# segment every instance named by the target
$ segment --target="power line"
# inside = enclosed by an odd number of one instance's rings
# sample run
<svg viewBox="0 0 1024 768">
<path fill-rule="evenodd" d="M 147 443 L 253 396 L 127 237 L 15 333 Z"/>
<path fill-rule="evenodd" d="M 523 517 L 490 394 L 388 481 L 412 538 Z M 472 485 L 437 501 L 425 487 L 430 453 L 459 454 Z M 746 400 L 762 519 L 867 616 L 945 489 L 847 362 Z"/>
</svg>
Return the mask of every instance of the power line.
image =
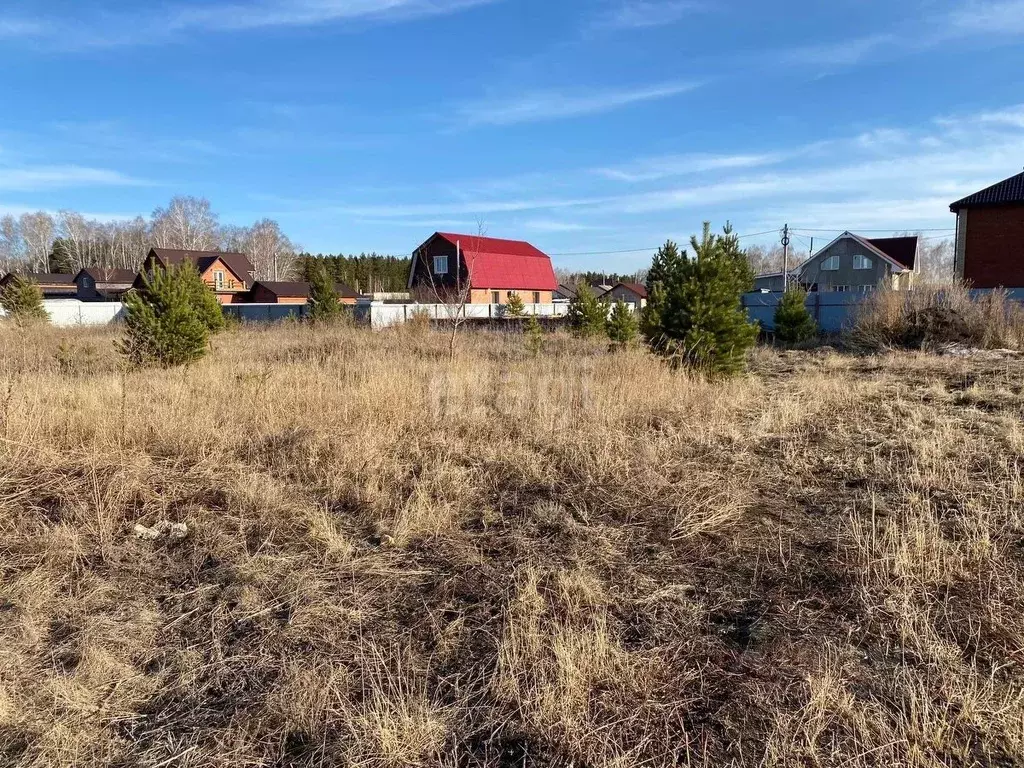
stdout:
<svg viewBox="0 0 1024 768">
<path fill-rule="evenodd" d="M 798 227 L 799 230 L 805 232 L 824 232 L 828 233 L 835 232 L 868 232 L 881 233 L 911 231 L 912 232 L 955 232 L 955 228 L 934 228 L 930 229 L 908 228 L 880 229 L 863 229 L 859 228 L 849 229 L 819 229 Z"/>
</svg>

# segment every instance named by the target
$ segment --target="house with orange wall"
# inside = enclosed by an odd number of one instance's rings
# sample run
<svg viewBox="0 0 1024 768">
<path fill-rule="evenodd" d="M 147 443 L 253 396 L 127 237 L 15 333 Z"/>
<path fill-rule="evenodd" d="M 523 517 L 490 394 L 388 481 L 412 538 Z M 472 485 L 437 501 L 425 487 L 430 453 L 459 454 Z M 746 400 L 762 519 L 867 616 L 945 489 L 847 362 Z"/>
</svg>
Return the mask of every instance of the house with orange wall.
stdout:
<svg viewBox="0 0 1024 768">
<path fill-rule="evenodd" d="M 212 288 L 221 304 L 237 303 L 247 300 L 247 295 L 255 282 L 255 268 L 246 255 L 241 253 L 213 251 L 199 251 L 156 248 L 152 248 L 147 256 L 139 275 L 135 280 L 134 287 L 141 287 L 143 275 L 152 274 L 155 269 L 165 269 L 178 266 L 184 263 L 193 263 L 204 282 Z"/>
</svg>

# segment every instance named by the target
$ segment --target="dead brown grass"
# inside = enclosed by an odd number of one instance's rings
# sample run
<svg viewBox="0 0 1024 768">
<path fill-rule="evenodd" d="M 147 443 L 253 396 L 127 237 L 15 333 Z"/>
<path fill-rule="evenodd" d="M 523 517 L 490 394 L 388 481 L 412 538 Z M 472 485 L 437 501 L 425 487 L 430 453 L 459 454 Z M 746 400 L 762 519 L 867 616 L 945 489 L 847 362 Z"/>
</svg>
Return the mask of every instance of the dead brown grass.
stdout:
<svg viewBox="0 0 1024 768">
<path fill-rule="evenodd" d="M 213 355 L 189 370 L 122 371 L 109 332 L 0 328 L 0 765 L 33 766 L 836 766 L 1010 766 L 1024 760 L 1024 523 L 1022 362 L 897 354 L 874 358 L 758 350 L 750 377 L 725 383 L 688 377 L 637 351 L 618 353 L 555 336 L 535 359 L 517 337 L 466 336 L 451 366 L 445 339 L 432 334 L 284 327 L 235 331 L 217 338 Z M 148 541 L 132 533 L 162 521 L 187 523 L 188 536 Z"/>
</svg>

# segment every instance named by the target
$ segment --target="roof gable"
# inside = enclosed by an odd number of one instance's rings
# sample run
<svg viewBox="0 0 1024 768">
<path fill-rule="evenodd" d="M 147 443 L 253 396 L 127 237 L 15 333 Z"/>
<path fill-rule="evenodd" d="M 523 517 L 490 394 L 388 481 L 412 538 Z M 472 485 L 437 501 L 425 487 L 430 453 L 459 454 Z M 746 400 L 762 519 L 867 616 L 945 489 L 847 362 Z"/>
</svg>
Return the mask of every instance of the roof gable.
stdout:
<svg viewBox="0 0 1024 768">
<path fill-rule="evenodd" d="M 794 269 L 797 274 L 802 274 L 805 269 L 816 261 L 838 242 L 844 239 L 851 239 L 878 257 L 892 265 L 897 272 L 909 271 L 913 269 L 913 258 L 909 266 L 898 260 L 877 245 L 875 240 L 870 240 L 847 231 L 841 234 L 811 257 Z M 914 252 L 916 255 L 917 241 L 917 237 L 876 239 L 893 250 L 901 253 L 907 249 L 909 241 L 913 241 Z M 898 247 L 888 241 L 900 241 Z"/>
<path fill-rule="evenodd" d="M 544 253 L 527 242 L 441 232 L 434 234 L 419 250 L 440 238 L 457 247 L 469 273 L 471 288 L 490 290 L 554 291 L 559 287 L 550 258 Z"/>
<path fill-rule="evenodd" d="M 957 212 L 962 208 L 992 206 L 1014 204 L 1024 204 L 1024 172 L 1018 174 L 959 200 L 951 204 L 949 209 L 953 212 Z"/>
<path fill-rule="evenodd" d="M 244 253 L 212 251 L 199 251 L 158 248 L 154 247 L 150 251 L 150 256 L 154 256 L 162 263 L 167 266 L 177 265 L 187 261 L 195 264 L 200 273 L 204 273 L 219 259 L 240 282 L 248 283 L 254 280 L 255 267 Z"/>
</svg>

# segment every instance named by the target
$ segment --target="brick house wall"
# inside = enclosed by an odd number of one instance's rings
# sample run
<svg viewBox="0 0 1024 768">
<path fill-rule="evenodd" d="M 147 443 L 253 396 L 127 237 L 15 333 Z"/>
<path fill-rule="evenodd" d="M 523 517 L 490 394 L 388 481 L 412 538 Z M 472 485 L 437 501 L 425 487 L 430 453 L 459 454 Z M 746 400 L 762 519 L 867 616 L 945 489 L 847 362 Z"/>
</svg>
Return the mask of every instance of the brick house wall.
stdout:
<svg viewBox="0 0 1024 768">
<path fill-rule="evenodd" d="M 1024 205 L 1007 205 L 1003 206 L 970 208 L 960 211 L 959 234 L 956 251 L 958 273 L 975 288 L 1024 287 Z"/>
</svg>

